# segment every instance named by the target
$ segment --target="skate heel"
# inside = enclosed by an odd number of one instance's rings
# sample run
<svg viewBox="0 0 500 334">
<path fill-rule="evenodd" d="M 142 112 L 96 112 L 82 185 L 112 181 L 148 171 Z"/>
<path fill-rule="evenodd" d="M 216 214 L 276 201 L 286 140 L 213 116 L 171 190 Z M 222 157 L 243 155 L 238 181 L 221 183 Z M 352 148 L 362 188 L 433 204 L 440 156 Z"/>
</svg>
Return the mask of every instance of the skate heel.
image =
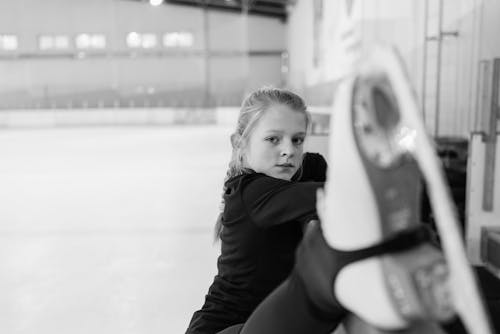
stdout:
<svg viewBox="0 0 500 334">
<path fill-rule="evenodd" d="M 429 320 L 441 322 L 449 320 L 454 316 L 454 313 L 449 286 L 449 275 L 448 268 L 442 255 L 438 250 L 428 244 L 424 244 L 413 250 L 387 256 L 383 257 L 382 261 L 385 269 L 387 285 L 391 298 L 396 307 L 403 317 L 409 322 L 414 322 L 424 320 Z"/>
<path fill-rule="evenodd" d="M 423 244 L 409 250 L 355 262 L 347 266 L 338 274 L 335 286 L 335 292 L 338 299 L 345 307 L 353 311 L 365 321 L 381 329 L 394 330 L 401 329 L 422 321 L 446 321 L 452 318 L 455 314 L 452 303 L 448 278 L 448 269 L 442 254 L 434 247 L 428 244 Z"/>
</svg>

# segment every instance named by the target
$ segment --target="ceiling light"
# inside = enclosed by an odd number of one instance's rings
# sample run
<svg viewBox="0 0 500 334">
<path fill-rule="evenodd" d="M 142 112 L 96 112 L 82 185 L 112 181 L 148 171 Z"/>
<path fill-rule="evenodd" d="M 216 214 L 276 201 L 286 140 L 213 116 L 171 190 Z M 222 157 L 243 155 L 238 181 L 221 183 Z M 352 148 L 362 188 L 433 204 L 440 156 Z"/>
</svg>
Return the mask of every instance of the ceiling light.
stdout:
<svg viewBox="0 0 500 334">
<path fill-rule="evenodd" d="M 149 1 L 152 6 L 158 6 L 162 4 L 163 2 L 163 0 L 151 0 Z"/>
</svg>

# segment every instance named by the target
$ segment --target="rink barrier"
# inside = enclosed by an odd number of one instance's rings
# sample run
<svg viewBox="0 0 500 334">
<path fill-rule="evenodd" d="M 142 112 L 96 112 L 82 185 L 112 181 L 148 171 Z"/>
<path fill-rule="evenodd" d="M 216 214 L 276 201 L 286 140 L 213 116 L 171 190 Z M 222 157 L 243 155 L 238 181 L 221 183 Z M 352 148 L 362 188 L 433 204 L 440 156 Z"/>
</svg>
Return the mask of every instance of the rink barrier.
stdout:
<svg viewBox="0 0 500 334">
<path fill-rule="evenodd" d="M 76 126 L 116 126 L 139 125 L 170 125 L 193 124 L 216 124 L 226 126 L 235 126 L 239 111 L 239 107 L 193 108 L 168 108 L 97 108 L 75 109 L 28 109 L 0 110 L 0 128 L 30 128 Z M 311 108 L 312 119 L 311 130 L 313 135 L 328 135 L 329 115 L 322 108 Z"/>
<path fill-rule="evenodd" d="M 195 108 L 133 108 L 121 109 L 117 108 L 103 109 L 49 109 L 27 110 L 6 110 L 0 111 L 0 127 L 7 128 L 26 128 L 49 127 L 80 126 L 116 126 L 139 125 L 168 125 L 191 124 L 216 124 L 217 122 L 215 109 Z"/>
</svg>

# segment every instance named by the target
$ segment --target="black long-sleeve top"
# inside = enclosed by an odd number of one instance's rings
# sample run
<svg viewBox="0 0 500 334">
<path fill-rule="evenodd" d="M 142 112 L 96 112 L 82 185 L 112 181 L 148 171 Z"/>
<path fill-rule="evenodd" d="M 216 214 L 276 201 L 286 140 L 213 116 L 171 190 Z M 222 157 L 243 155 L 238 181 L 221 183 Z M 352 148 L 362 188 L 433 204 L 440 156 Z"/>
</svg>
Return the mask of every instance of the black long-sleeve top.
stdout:
<svg viewBox="0 0 500 334">
<path fill-rule="evenodd" d="M 323 186 L 326 178 L 326 162 L 320 154 L 305 153 L 302 170 L 290 181 L 278 179 L 259 173 L 244 174 L 226 181 L 226 191 L 224 195 L 225 207 L 222 215 L 221 254 L 218 259 L 218 273 L 210 287 L 201 310 L 195 312 L 187 331 L 190 334 L 198 333 L 209 334 L 216 333 L 232 325 L 245 322 L 257 305 L 288 276 L 294 265 L 295 250 L 302 238 L 303 225 L 316 217 L 316 190 Z"/>
</svg>

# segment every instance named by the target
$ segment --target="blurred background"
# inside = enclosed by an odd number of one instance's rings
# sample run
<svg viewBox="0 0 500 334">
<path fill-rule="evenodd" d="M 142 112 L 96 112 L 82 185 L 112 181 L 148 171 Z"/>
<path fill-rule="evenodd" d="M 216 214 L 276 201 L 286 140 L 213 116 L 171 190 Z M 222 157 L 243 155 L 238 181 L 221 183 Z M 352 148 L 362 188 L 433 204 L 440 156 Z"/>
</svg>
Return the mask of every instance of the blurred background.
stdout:
<svg viewBox="0 0 500 334">
<path fill-rule="evenodd" d="M 289 88 L 304 97 L 313 115 L 312 133 L 307 143 L 308 150 L 326 153 L 330 112 L 336 81 L 337 64 L 333 60 L 334 37 L 343 14 L 350 10 L 361 30 L 363 51 L 378 43 L 396 45 L 404 59 L 428 130 L 435 138 L 459 213 L 471 262 L 497 274 L 500 267 L 497 238 L 483 239 L 485 226 L 497 232 L 500 220 L 497 151 L 498 93 L 500 45 L 498 40 L 500 4 L 497 0 L 72 0 L 0 0 L 0 295 L 0 333 L 183 333 L 193 312 L 201 306 L 216 269 L 218 246 L 212 236 L 230 151 L 229 139 L 243 96 L 264 84 Z M 431 212 L 424 219 L 433 221 Z"/>
</svg>

